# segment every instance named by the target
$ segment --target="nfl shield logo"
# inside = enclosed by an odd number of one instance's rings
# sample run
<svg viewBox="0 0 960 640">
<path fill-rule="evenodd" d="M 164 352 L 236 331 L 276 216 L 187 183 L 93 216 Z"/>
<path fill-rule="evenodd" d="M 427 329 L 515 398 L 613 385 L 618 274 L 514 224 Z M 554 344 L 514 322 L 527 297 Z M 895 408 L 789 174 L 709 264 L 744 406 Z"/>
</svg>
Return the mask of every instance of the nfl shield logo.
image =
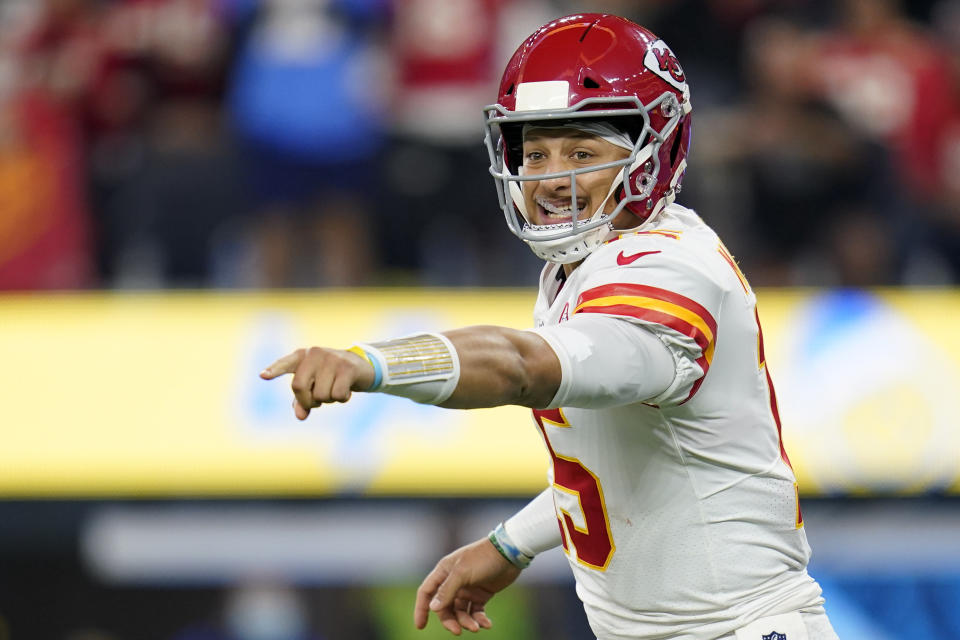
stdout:
<svg viewBox="0 0 960 640">
<path fill-rule="evenodd" d="M 769 634 L 762 636 L 762 640 L 787 640 L 786 634 L 782 634 L 775 631 L 773 631 Z"/>
</svg>

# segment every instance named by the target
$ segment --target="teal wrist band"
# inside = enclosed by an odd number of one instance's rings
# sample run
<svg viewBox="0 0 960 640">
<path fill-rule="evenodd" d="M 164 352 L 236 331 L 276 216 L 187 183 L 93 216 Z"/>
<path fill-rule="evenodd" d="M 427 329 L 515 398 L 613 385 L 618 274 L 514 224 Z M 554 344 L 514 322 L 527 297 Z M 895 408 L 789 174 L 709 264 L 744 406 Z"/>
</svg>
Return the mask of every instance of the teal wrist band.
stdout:
<svg viewBox="0 0 960 640">
<path fill-rule="evenodd" d="M 520 569 L 525 569 L 531 564 L 533 557 L 526 554 L 519 550 L 510 538 L 505 529 L 503 523 L 500 523 L 487 537 L 501 555 L 509 562 Z"/>
</svg>

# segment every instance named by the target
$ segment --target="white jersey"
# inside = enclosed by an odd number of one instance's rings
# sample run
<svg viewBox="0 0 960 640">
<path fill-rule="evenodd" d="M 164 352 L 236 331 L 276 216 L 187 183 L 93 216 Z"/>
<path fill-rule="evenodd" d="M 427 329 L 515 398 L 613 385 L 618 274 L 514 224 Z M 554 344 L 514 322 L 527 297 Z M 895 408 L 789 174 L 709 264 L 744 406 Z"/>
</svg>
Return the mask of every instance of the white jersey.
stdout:
<svg viewBox="0 0 960 640">
<path fill-rule="evenodd" d="M 782 447 L 775 396 L 766 367 L 754 293 L 715 233 L 692 211 L 673 204 L 641 231 L 627 231 L 596 250 L 564 282 L 560 265 L 548 264 L 543 270 L 535 313 L 537 327 L 556 325 L 576 314 L 605 314 L 643 325 L 665 342 L 678 369 L 674 383 L 656 399 L 604 409 L 555 408 L 533 412 L 552 458 L 551 482 L 562 541 L 592 628 L 600 640 L 650 638 L 714 639 L 759 617 L 821 605 L 821 589 L 805 571 L 810 553 L 799 509 L 795 477 Z"/>
</svg>

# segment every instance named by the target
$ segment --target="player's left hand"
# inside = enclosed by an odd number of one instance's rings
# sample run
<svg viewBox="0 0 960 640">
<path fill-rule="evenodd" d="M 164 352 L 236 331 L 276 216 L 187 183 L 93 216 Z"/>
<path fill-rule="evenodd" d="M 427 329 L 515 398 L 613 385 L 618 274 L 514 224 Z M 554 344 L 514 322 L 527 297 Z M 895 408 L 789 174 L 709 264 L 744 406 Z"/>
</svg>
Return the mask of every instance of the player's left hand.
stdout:
<svg viewBox="0 0 960 640">
<path fill-rule="evenodd" d="M 301 348 L 277 360 L 262 371 L 259 376 L 267 381 L 286 374 L 293 374 L 291 386 L 294 396 L 293 408 L 297 419 L 304 420 L 309 416 L 311 409 L 319 407 L 325 403 L 349 401 L 353 391 L 368 390 L 374 381 L 374 370 L 371 364 L 359 355 L 349 351 L 317 347 L 306 349 Z"/>
<path fill-rule="evenodd" d="M 414 624 L 420 630 L 426 626 L 430 610 L 435 613 L 443 627 L 454 635 L 459 636 L 463 629 L 473 632 L 492 627 L 492 622 L 485 612 L 485 605 L 494 595 L 514 582 L 521 571 L 504 559 L 488 539 L 484 538 L 460 548 L 441 559 L 418 588 L 414 612 Z"/>
</svg>

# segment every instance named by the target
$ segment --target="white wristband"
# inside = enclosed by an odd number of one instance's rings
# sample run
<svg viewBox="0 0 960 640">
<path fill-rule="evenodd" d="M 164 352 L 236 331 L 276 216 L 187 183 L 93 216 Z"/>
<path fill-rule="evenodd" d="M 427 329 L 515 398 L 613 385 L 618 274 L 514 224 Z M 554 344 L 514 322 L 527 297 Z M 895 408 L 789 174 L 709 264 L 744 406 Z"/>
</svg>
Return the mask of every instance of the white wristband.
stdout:
<svg viewBox="0 0 960 640">
<path fill-rule="evenodd" d="M 438 404 L 450 397 L 455 390 L 460 376 L 460 363 L 456 350 L 447 337 L 436 333 L 420 333 L 380 342 L 360 343 L 351 350 L 361 350 L 375 369 L 375 382 L 369 390 L 405 397 L 424 404 Z"/>
</svg>

